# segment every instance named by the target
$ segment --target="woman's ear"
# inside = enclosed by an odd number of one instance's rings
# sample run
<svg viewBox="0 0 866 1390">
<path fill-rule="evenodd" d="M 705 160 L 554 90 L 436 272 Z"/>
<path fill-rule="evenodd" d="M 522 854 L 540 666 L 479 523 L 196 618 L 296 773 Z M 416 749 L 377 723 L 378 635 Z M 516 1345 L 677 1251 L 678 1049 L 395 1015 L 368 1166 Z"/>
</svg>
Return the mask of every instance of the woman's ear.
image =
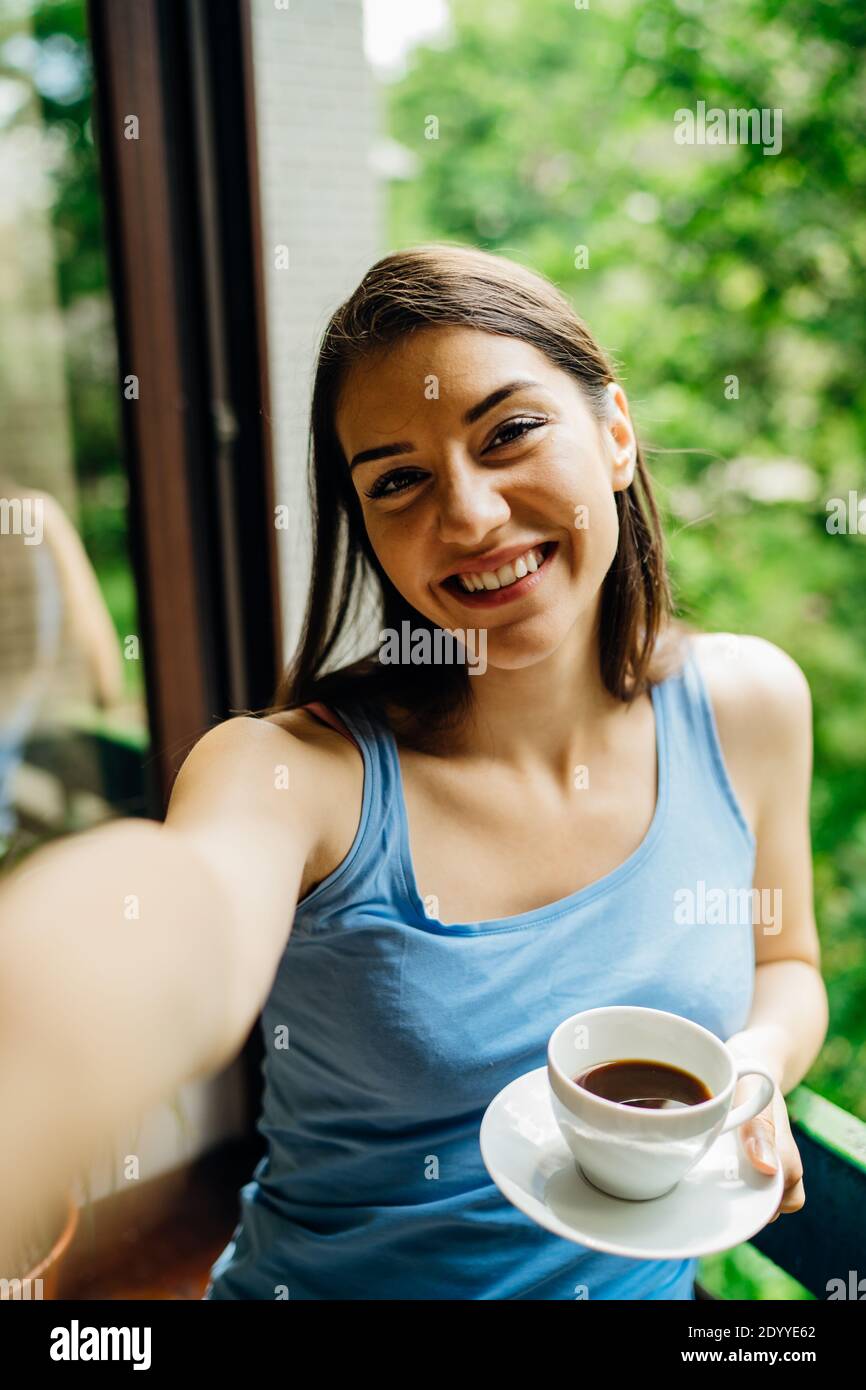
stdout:
<svg viewBox="0 0 866 1390">
<path fill-rule="evenodd" d="M 627 399 L 621 386 L 616 381 L 608 383 L 606 390 L 610 403 L 608 418 L 602 427 L 609 445 L 612 471 L 611 479 L 614 492 L 629 486 L 633 479 L 637 457 L 637 443 L 630 417 Z"/>
</svg>

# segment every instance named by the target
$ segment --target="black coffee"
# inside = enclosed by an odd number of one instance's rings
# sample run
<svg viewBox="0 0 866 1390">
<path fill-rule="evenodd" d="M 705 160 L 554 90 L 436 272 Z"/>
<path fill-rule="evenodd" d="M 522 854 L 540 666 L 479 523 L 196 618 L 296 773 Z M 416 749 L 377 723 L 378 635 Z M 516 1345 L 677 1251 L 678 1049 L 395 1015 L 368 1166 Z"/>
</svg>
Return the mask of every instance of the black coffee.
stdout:
<svg viewBox="0 0 866 1390">
<path fill-rule="evenodd" d="M 713 1094 L 699 1078 L 677 1067 L 650 1060 L 628 1059 L 596 1064 L 573 1078 L 576 1083 L 593 1093 L 611 1101 L 640 1108 L 675 1109 L 698 1104 L 711 1099 Z"/>
</svg>

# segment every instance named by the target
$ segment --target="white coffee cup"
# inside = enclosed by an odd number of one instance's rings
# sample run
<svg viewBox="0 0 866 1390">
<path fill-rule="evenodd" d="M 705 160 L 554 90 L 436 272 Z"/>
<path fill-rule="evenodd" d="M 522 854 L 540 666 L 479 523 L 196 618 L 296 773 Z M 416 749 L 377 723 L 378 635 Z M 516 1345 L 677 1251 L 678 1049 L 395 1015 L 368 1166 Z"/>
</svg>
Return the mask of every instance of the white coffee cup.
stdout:
<svg viewBox="0 0 866 1390">
<path fill-rule="evenodd" d="M 593 1185 L 610 1195 L 639 1201 L 664 1195 L 705 1155 L 719 1135 L 742 1125 L 771 1103 L 776 1081 L 763 1063 L 736 1057 L 718 1037 L 697 1023 L 674 1013 L 638 1006 L 609 1006 L 583 1011 L 564 1020 L 553 1032 L 548 1043 L 548 1072 L 554 1116 L 580 1170 Z M 630 1059 L 650 1060 L 681 1068 L 702 1080 L 713 1098 L 695 1105 L 671 1109 L 640 1108 L 599 1097 L 573 1080 L 593 1065 Z M 752 1072 L 762 1077 L 762 1084 L 748 1100 L 731 1110 L 736 1082 Z"/>
</svg>

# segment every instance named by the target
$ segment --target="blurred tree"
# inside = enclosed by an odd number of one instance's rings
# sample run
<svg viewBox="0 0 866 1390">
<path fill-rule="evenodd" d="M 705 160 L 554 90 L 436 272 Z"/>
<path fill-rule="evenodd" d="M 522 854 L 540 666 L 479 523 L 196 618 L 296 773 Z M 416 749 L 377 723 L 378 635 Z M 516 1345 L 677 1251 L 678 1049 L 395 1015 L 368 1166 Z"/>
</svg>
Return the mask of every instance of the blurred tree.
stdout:
<svg viewBox="0 0 866 1390">
<path fill-rule="evenodd" d="M 117 352 L 106 256 L 102 196 L 93 126 L 93 80 L 85 0 L 40 0 L 33 4 L 0 9 L 0 83 L 26 97 L 7 104 L 0 118 L 0 140 L 19 123 L 37 123 L 46 147 L 52 150 L 50 163 L 52 262 L 45 270 L 55 278 L 64 327 L 63 347 L 68 385 L 68 410 L 77 485 L 78 521 L 81 534 L 119 632 L 138 630 L 135 588 L 129 560 L 127 521 L 127 479 L 121 451 Z M 131 693 L 141 693 L 141 664 L 124 663 Z"/>
<path fill-rule="evenodd" d="M 757 633 L 789 650 L 809 676 L 815 707 L 815 778 L 812 810 L 817 912 L 832 1015 L 828 1041 L 806 1081 L 837 1104 L 866 1117 L 866 535 L 829 533 L 828 502 L 866 485 L 862 461 L 866 439 L 866 108 L 863 101 L 866 12 L 856 0 L 731 0 L 721 7 L 704 0 L 616 0 L 581 10 L 563 0 L 453 0 L 451 41 L 415 49 L 405 74 L 388 88 L 389 135 L 417 156 L 417 175 L 392 186 L 390 242 L 396 247 L 434 238 L 475 243 L 538 268 L 562 288 L 613 356 L 648 454 L 668 527 L 672 569 L 682 612 L 705 629 Z M 781 110 L 782 149 L 770 155 L 761 143 L 677 144 L 677 110 L 696 111 L 700 101 L 708 108 Z M 760 1258 L 747 1248 L 705 1265 L 711 1287 L 729 1297 L 788 1297 L 760 1271 Z"/>
</svg>

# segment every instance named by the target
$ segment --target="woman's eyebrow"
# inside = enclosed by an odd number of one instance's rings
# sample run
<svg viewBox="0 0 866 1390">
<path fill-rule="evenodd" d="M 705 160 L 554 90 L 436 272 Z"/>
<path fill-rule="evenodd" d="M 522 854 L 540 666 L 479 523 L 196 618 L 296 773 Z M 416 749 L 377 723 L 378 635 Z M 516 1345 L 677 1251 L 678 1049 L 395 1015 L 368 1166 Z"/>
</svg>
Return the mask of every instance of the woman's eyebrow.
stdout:
<svg viewBox="0 0 866 1390">
<path fill-rule="evenodd" d="M 463 423 L 467 425 L 472 424 L 505 399 L 520 390 L 530 387 L 541 387 L 542 383 L 529 379 L 517 379 L 496 389 L 464 413 Z M 375 447 L 355 454 L 349 465 L 350 471 L 361 463 L 378 460 L 384 457 L 414 452 L 415 446 L 407 440 Z"/>
</svg>

